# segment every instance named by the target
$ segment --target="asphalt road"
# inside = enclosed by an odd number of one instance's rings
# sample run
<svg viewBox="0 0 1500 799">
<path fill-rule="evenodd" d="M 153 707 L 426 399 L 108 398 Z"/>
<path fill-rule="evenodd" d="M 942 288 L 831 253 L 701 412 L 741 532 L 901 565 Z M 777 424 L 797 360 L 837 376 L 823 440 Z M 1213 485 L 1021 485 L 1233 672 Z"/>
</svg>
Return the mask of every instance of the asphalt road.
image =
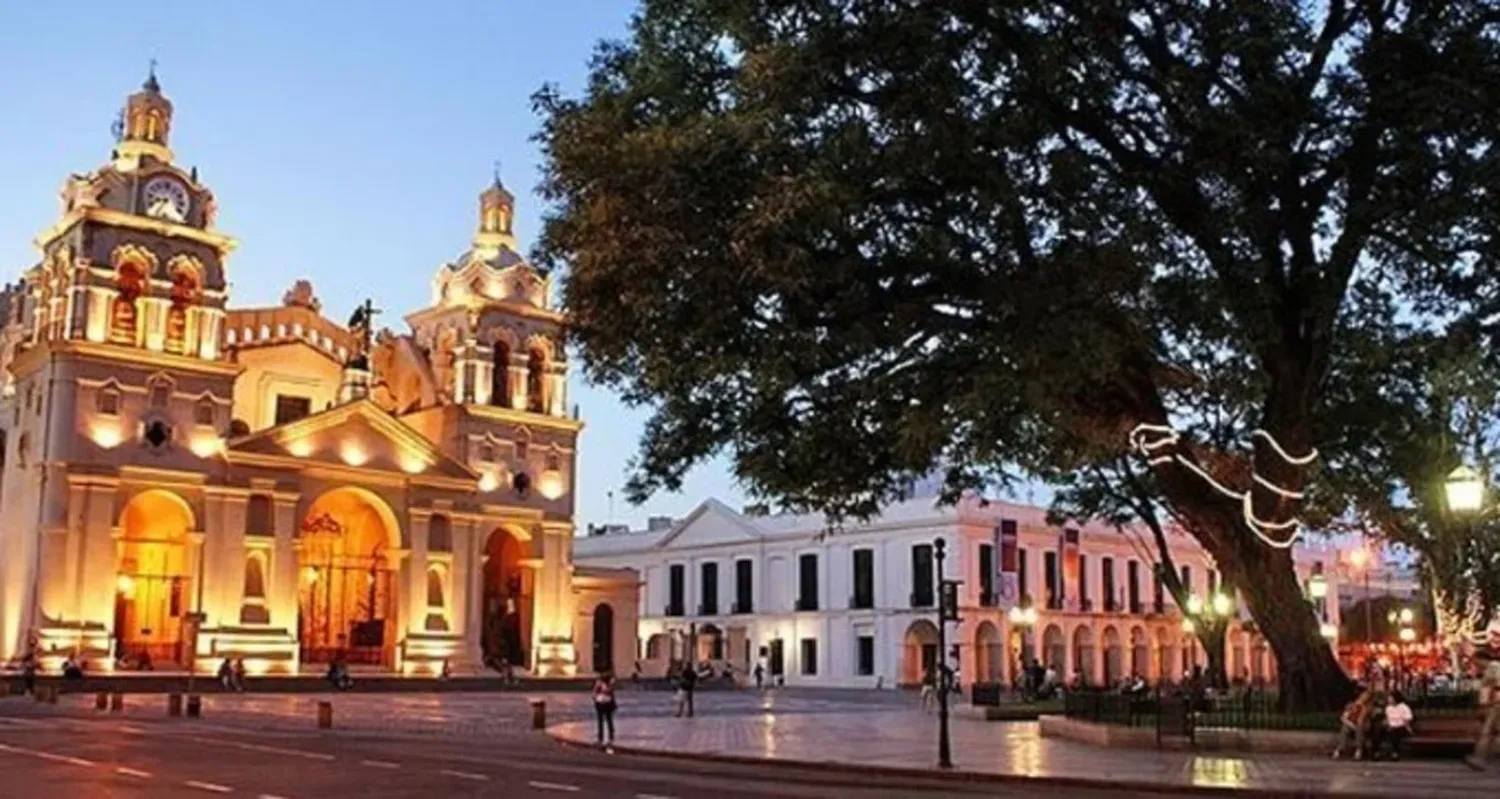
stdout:
<svg viewBox="0 0 1500 799">
<path fill-rule="evenodd" d="M 324 733 L 264 733 L 188 720 L 148 721 L 35 715 L 0 715 L 0 797 L 189 797 L 199 799 L 216 794 L 274 799 L 313 799 L 317 797 L 630 797 L 634 799 L 855 796 L 910 797 L 1001 795 L 1009 797 L 1118 797 L 1138 794 L 1019 784 L 974 784 L 919 780 L 895 782 L 869 775 L 628 756 L 564 747 L 541 735 L 516 735 L 475 744 Z"/>
</svg>

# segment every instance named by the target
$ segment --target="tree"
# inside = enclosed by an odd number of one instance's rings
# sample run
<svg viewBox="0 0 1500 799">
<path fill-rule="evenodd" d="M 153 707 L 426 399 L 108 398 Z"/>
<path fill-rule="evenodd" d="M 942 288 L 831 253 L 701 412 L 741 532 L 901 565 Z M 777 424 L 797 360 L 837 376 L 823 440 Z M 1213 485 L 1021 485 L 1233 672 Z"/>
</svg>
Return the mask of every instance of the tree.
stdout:
<svg viewBox="0 0 1500 799">
<path fill-rule="evenodd" d="M 551 203 L 536 257 L 568 271 L 563 293 L 588 377 L 654 409 L 628 489 L 633 498 L 678 485 L 689 466 L 724 450 L 754 495 L 790 508 L 871 514 L 910 479 L 944 463 L 950 493 L 1133 453 L 1149 466 L 1164 502 L 1243 589 L 1244 600 L 1280 661 L 1282 702 L 1306 709 L 1339 705 L 1351 690 L 1303 599 L 1287 549 L 1331 412 L 1323 400 L 1337 342 L 1352 330 L 1400 338 L 1410 318 L 1440 328 L 1493 278 L 1497 195 L 1495 7 L 1493 2 L 1215 3 L 1134 0 L 913 2 L 646 0 L 626 41 L 601 45 L 583 95 L 537 94 L 546 162 L 541 191 Z M 1377 300 L 1400 307 L 1402 319 L 1361 312 Z"/>
<path fill-rule="evenodd" d="M 1193 595 L 1189 587 L 1182 582 L 1180 570 L 1172 555 L 1167 524 L 1161 518 L 1171 510 L 1165 509 L 1148 473 L 1137 473 L 1129 458 L 1121 457 L 1111 461 L 1051 476 L 1060 486 L 1048 516 L 1055 524 L 1070 519 L 1082 521 L 1097 519 L 1111 525 L 1122 535 L 1130 539 L 1135 549 L 1150 566 L 1155 579 L 1160 580 L 1178 608 L 1184 610 L 1184 618 L 1193 621 L 1192 633 L 1202 646 L 1207 659 L 1206 672 L 1211 685 L 1222 689 L 1229 686 L 1226 652 L 1227 633 L 1234 620 L 1232 615 L 1215 612 L 1213 596 L 1197 597 L 1205 605 L 1202 612 L 1192 613 Z M 1220 583 L 1233 589 L 1234 584 L 1227 573 Z M 1140 531 L 1141 526 L 1151 533 L 1149 545 Z M 1187 528 L 1181 521 L 1175 521 L 1180 527 Z"/>
</svg>

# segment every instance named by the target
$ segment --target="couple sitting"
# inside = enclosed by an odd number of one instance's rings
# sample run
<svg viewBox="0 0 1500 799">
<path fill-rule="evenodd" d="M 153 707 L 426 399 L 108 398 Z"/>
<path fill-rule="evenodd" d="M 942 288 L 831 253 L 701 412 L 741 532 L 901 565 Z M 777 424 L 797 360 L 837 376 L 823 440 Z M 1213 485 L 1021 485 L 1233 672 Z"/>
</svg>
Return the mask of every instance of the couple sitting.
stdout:
<svg viewBox="0 0 1500 799">
<path fill-rule="evenodd" d="M 1367 688 L 1343 710 L 1339 741 L 1332 754 L 1333 759 L 1339 759 L 1346 745 L 1353 743 L 1353 759 L 1362 759 L 1368 743 L 1373 759 L 1380 759 L 1382 751 L 1388 747 L 1392 760 L 1400 760 L 1400 745 L 1411 733 L 1413 713 L 1400 692 L 1392 692 L 1388 700 L 1382 695 Z"/>
</svg>

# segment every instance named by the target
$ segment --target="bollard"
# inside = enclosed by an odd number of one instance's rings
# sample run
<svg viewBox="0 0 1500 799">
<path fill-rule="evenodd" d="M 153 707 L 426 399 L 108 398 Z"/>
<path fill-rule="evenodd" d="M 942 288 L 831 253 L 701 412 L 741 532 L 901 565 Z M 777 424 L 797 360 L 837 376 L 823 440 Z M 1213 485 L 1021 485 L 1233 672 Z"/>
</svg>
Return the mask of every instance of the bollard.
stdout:
<svg viewBox="0 0 1500 799">
<path fill-rule="evenodd" d="M 110 704 L 109 709 L 111 713 L 119 713 L 123 712 L 123 694 L 119 692 L 111 693 L 109 698 Z"/>
<path fill-rule="evenodd" d="M 50 704 L 57 704 L 59 691 L 56 686 L 50 686 L 47 691 L 46 701 Z"/>
<path fill-rule="evenodd" d="M 45 697 L 47 686 L 42 684 L 37 684 L 32 692 L 33 700 L 37 703 L 42 703 L 46 701 Z"/>
<path fill-rule="evenodd" d="M 168 696 L 168 704 L 167 708 L 169 717 L 180 717 L 182 714 L 182 695 L 173 693 Z"/>
<path fill-rule="evenodd" d="M 201 718 L 201 696 L 196 694 L 192 694 L 187 697 L 186 706 L 186 715 L 190 718 Z"/>
<path fill-rule="evenodd" d="M 531 699 L 530 703 L 532 711 L 532 729 L 537 730 L 541 730 L 545 729 L 546 721 L 546 704 L 544 699 Z"/>
<path fill-rule="evenodd" d="M 108 693 L 101 691 L 96 693 L 95 706 L 96 710 L 105 710 L 108 706 Z"/>
<path fill-rule="evenodd" d="M 317 725 L 319 729 L 328 729 L 332 727 L 333 717 L 333 708 L 331 702 L 323 701 L 319 701 L 318 706 Z"/>
</svg>

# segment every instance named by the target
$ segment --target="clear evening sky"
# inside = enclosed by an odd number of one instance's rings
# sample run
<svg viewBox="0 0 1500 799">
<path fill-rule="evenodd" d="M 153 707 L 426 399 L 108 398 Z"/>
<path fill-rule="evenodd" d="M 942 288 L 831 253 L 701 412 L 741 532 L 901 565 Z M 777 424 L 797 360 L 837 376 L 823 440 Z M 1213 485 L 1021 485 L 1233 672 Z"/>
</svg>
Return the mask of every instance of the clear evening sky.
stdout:
<svg viewBox="0 0 1500 799">
<path fill-rule="evenodd" d="M 59 214 L 58 190 L 66 174 L 94 169 L 109 156 L 112 122 L 126 95 L 138 88 L 153 57 L 163 89 L 176 106 L 171 145 L 180 164 L 197 166 L 219 202 L 218 228 L 241 241 L 229 263 L 234 306 L 274 304 L 296 278 L 311 278 L 327 314 L 340 323 L 367 294 L 387 311 L 380 322 L 404 330 L 400 315 L 428 304 L 433 270 L 465 249 L 475 226 L 477 197 L 497 160 L 518 200 L 517 231 L 528 247 L 538 227 L 539 209 L 533 195 L 539 154 L 530 137 L 538 126 L 528 98 L 542 83 L 555 82 L 571 93 L 581 87 L 595 42 L 624 35 L 634 0 L 522 0 L 395 2 L 98 2 L 37 3 L 0 1 L 0 265 L 0 279 L 11 282 L 36 259 L 31 240 Z M 575 368 L 569 391 L 587 423 L 580 447 L 578 525 L 610 520 L 607 492 L 620 486 L 646 414 L 626 408 L 608 391 L 586 385 Z M 723 461 L 699 467 L 678 496 L 659 496 L 637 509 L 616 498 L 614 520 L 640 522 L 649 514 L 682 515 L 709 495 L 738 506 L 743 500 Z"/>
</svg>

